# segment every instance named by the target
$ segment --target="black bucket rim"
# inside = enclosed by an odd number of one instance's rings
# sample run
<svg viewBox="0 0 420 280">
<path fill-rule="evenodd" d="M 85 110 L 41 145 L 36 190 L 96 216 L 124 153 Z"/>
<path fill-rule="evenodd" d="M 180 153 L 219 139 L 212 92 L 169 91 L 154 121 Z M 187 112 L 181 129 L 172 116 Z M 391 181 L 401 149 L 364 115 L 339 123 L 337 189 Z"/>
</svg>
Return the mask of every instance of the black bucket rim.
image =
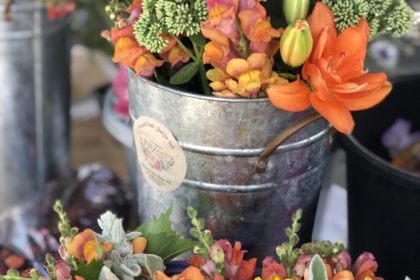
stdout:
<svg viewBox="0 0 420 280">
<path fill-rule="evenodd" d="M 397 180 L 400 182 L 406 182 L 410 184 L 399 184 L 404 187 L 411 190 L 420 190 L 420 176 L 414 174 L 406 171 L 400 168 L 396 167 L 389 162 L 372 152 L 363 145 L 352 135 L 340 135 L 340 141 L 343 147 L 346 152 L 347 156 L 352 155 L 362 159 L 371 166 L 375 168 L 379 171 L 381 171 L 382 176 L 389 178 L 391 180 Z"/>
<path fill-rule="evenodd" d="M 340 143 L 346 152 L 346 154 L 355 154 L 359 157 L 365 160 L 378 170 L 384 172 L 383 176 L 388 178 L 391 180 L 403 180 L 403 182 L 407 182 L 411 184 L 404 184 L 404 188 L 412 190 L 420 190 L 420 176 L 404 170 L 400 168 L 396 167 L 389 162 L 372 152 L 358 141 L 355 136 L 349 135 L 339 134 Z M 398 83 L 405 82 L 412 80 L 416 80 L 420 79 L 420 74 L 411 74 L 390 79 L 393 85 Z M 418 185 L 419 187 L 414 186 Z"/>
</svg>

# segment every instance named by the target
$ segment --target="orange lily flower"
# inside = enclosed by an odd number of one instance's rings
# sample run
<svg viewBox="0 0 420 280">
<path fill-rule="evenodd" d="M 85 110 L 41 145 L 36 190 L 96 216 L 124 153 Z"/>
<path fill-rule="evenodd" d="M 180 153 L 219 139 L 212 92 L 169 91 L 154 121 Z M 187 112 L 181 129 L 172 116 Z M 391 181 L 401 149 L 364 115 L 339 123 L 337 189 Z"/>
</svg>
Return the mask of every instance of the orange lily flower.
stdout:
<svg viewBox="0 0 420 280">
<path fill-rule="evenodd" d="M 266 91 L 273 105 L 281 109 L 294 112 L 304 110 L 311 106 L 325 118 L 340 132 L 347 134 L 352 132 L 354 124 L 350 111 L 367 109 L 376 105 L 384 99 L 390 92 L 392 87 L 384 73 L 374 74 L 367 74 L 363 67 L 363 62 L 365 57 L 369 34 L 367 21 L 362 18 L 357 27 L 347 28 L 338 36 L 335 27 L 333 14 L 326 5 L 318 1 L 312 13 L 307 20 L 309 24 L 314 42 L 314 48 L 310 57 L 304 65 L 302 72 L 303 79 L 299 78 L 294 82 L 284 86 L 272 86 Z"/>
</svg>

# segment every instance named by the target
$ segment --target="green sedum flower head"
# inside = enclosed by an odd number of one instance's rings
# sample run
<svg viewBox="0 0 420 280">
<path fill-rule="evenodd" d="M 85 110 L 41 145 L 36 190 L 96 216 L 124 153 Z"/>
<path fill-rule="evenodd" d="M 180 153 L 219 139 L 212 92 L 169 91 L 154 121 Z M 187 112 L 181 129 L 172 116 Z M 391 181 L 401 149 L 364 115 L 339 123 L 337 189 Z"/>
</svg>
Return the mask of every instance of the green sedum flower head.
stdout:
<svg viewBox="0 0 420 280">
<path fill-rule="evenodd" d="M 191 36 L 200 33 L 200 22 L 207 19 L 207 5 L 206 0 L 143 0 L 142 4 L 143 12 L 139 19 L 134 26 L 136 41 L 150 51 L 155 53 L 159 53 L 168 45 L 168 41 L 162 37 L 163 33 L 173 36 L 178 36 L 182 35 Z"/>
<path fill-rule="evenodd" d="M 383 34 L 389 34 L 394 37 L 401 37 L 410 29 L 414 21 L 414 14 L 412 10 L 404 0 L 322 0 L 332 11 L 334 15 L 337 28 L 340 32 L 349 27 L 355 26 L 359 22 L 360 18 L 364 18 L 368 21 L 370 28 L 370 32 L 372 37 Z"/>
</svg>

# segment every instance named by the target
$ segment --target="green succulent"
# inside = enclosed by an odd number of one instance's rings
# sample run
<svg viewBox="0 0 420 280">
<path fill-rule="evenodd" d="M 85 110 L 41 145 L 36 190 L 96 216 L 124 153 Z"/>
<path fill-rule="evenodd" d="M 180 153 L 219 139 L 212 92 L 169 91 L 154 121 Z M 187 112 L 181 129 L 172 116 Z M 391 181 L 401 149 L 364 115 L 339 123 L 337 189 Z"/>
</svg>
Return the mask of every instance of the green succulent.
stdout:
<svg viewBox="0 0 420 280">
<path fill-rule="evenodd" d="M 156 53 L 160 52 L 170 43 L 160 35 L 167 34 L 171 36 L 176 36 L 185 35 L 189 37 L 200 33 L 200 23 L 207 18 L 207 4 L 205 0 L 143 0 L 142 5 L 143 12 L 139 19 L 134 26 L 135 32 L 135 36 L 139 44 L 145 47 L 150 51 Z"/>
<path fill-rule="evenodd" d="M 373 37 L 384 34 L 388 34 L 394 37 L 402 37 L 410 28 L 414 21 L 414 13 L 405 0 L 322 0 L 332 11 L 334 15 L 337 28 L 340 32 L 349 27 L 355 26 L 359 22 L 360 18 L 365 18 L 369 24 L 371 36 Z"/>
</svg>

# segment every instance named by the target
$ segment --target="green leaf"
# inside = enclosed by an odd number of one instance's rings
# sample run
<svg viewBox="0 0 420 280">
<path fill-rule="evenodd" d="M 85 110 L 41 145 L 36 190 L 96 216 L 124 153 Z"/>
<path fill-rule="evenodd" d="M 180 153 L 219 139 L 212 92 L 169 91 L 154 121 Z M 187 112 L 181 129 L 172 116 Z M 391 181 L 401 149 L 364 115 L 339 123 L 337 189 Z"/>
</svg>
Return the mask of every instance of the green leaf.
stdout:
<svg viewBox="0 0 420 280">
<path fill-rule="evenodd" d="M 178 71 L 175 75 L 170 78 L 170 83 L 176 85 L 184 84 L 192 79 L 198 71 L 199 69 L 199 62 L 195 61 L 194 61 L 187 64 Z"/>
<path fill-rule="evenodd" d="M 95 280 L 99 279 L 99 277 L 101 270 L 104 265 L 102 261 L 93 260 L 93 261 L 88 264 L 81 262 L 75 274 L 76 275 L 82 276 L 85 280 Z"/>
<path fill-rule="evenodd" d="M 153 220 L 151 223 L 143 223 L 137 230 L 141 232 L 147 241 L 147 246 L 145 252 L 147 254 L 151 254 L 156 255 L 162 258 L 164 262 L 166 262 L 184 253 L 192 250 L 197 243 L 188 239 L 184 239 L 171 228 L 170 215 L 173 209 L 169 209 L 169 210 Z"/>
<path fill-rule="evenodd" d="M 196 34 L 189 37 L 189 39 L 195 44 L 201 47 L 203 47 L 206 43 L 206 39 L 200 34 Z"/>
<path fill-rule="evenodd" d="M 328 280 L 327 272 L 326 267 L 322 259 L 319 255 L 315 255 L 312 259 L 310 264 L 309 267 L 309 280 Z"/>
</svg>

